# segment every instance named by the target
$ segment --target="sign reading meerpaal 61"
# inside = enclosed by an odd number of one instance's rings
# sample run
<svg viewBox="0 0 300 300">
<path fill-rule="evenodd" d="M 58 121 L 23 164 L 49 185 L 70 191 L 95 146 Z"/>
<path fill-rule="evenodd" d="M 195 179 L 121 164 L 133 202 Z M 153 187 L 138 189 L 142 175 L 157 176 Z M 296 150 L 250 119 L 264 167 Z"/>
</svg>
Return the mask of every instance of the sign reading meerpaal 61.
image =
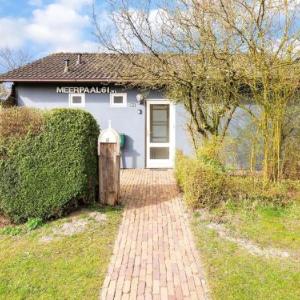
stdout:
<svg viewBox="0 0 300 300">
<path fill-rule="evenodd" d="M 80 93 L 97 94 L 101 94 L 114 93 L 115 91 L 111 89 L 107 86 L 101 86 L 103 87 L 96 86 L 88 87 L 81 86 L 77 87 L 57 87 L 56 90 L 57 93 L 68 93 L 66 94 L 73 93 Z"/>
</svg>

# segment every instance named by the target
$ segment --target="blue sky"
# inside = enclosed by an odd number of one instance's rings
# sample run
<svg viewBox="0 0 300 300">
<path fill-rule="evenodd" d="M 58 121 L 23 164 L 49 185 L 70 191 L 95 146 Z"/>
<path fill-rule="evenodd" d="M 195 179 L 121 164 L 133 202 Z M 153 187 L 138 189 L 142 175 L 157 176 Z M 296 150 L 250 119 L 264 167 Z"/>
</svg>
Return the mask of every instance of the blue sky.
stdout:
<svg viewBox="0 0 300 300">
<path fill-rule="evenodd" d="M 91 24 L 91 17 L 93 0 L 10 0 L 0 0 L 0 48 L 22 49 L 30 54 L 34 58 L 43 56 L 51 52 L 68 51 L 80 51 L 84 52 L 97 51 L 99 46 L 93 34 L 93 27 Z M 106 0 L 98 0 L 96 4 L 100 14 L 105 12 Z"/>
<path fill-rule="evenodd" d="M 80 52 L 88 52 L 99 51 L 100 46 L 93 33 L 94 31 L 91 20 L 93 0 L 0 0 L 0 49 L 7 48 L 18 50 L 21 49 L 30 54 L 33 59 L 44 56 L 53 52 Z M 104 26 L 109 22 L 107 8 L 107 0 L 96 0 L 96 6 L 98 18 L 100 25 Z M 132 8 L 137 9 L 142 0 L 128 0 Z M 152 0 L 151 8 L 155 10 L 158 1 Z M 300 0 L 292 0 L 299 5 Z"/>
</svg>

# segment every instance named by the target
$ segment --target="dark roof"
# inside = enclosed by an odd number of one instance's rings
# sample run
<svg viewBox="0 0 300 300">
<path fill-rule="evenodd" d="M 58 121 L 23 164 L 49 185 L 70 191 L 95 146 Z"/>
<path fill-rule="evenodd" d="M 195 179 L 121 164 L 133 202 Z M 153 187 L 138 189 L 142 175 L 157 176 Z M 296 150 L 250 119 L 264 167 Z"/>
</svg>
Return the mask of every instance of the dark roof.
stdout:
<svg viewBox="0 0 300 300">
<path fill-rule="evenodd" d="M 76 63 L 79 53 L 55 53 L 35 61 L 31 63 L 16 69 L 0 75 L 0 82 L 75 82 L 73 81 L 82 82 L 96 81 L 101 82 L 116 82 L 125 81 L 121 74 L 129 74 L 130 64 L 128 59 L 123 55 L 104 53 L 82 53 L 82 63 L 78 65 Z M 69 72 L 64 72 L 65 65 L 64 60 L 69 59 Z"/>
</svg>

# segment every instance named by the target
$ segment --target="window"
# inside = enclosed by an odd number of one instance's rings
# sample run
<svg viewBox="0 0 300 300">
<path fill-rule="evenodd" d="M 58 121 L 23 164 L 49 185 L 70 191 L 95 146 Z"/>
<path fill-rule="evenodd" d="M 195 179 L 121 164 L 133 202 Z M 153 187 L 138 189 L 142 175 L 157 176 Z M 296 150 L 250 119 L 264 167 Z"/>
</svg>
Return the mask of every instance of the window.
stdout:
<svg viewBox="0 0 300 300">
<path fill-rule="evenodd" d="M 113 107 L 126 107 L 127 105 L 127 94 L 125 93 L 113 93 L 115 94 L 110 94 L 110 106 Z"/>
<path fill-rule="evenodd" d="M 85 94 L 69 94 L 69 106 L 72 107 L 84 107 L 85 105 Z"/>
<path fill-rule="evenodd" d="M 169 147 L 151 147 L 150 150 L 150 159 L 168 159 L 170 158 L 169 151 L 170 151 Z"/>
<path fill-rule="evenodd" d="M 153 143 L 168 143 L 169 141 L 169 122 L 170 124 L 169 115 L 169 105 L 159 104 L 158 105 L 154 104 L 150 104 L 150 142 Z"/>
</svg>

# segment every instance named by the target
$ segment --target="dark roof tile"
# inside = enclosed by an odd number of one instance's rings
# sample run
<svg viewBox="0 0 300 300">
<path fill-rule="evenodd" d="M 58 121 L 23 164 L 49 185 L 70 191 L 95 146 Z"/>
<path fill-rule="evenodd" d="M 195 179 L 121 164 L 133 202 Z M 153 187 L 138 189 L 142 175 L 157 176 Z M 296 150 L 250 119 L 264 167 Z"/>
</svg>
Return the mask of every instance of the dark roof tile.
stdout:
<svg viewBox="0 0 300 300">
<path fill-rule="evenodd" d="M 76 64 L 77 58 L 79 53 L 55 53 L 35 61 L 31 63 L 1 75 L 0 76 L 0 82 L 8 81 L 15 82 L 38 81 L 58 81 L 105 81 L 112 82 L 127 81 L 123 74 L 129 74 L 131 67 L 128 59 L 123 55 L 104 53 L 82 53 L 82 63 L 79 65 Z M 69 58 L 69 71 L 64 73 L 64 60 Z M 139 54 L 135 54 L 136 56 L 140 56 Z"/>
</svg>

